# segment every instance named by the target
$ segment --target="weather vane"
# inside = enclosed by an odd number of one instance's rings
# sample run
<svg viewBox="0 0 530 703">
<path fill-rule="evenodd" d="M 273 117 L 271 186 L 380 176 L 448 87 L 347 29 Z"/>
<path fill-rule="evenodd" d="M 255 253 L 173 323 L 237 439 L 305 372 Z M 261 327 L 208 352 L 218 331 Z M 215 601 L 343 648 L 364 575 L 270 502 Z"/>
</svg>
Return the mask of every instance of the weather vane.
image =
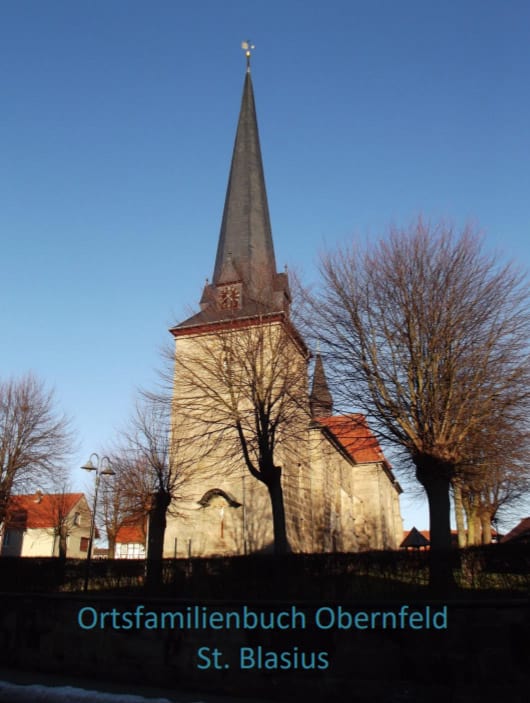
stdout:
<svg viewBox="0 0 530 703">
<path fill-rule="evenodd" d="M 251 53 L 255 48 L 255 46 L 249 41 L 251 40 L 247 40 L 242 42 L 241 47 L 245 52 L 246 59 L 247 63 L 247 72 L 251 71 L 250 70 L 250 61 Z"/>
</svg>

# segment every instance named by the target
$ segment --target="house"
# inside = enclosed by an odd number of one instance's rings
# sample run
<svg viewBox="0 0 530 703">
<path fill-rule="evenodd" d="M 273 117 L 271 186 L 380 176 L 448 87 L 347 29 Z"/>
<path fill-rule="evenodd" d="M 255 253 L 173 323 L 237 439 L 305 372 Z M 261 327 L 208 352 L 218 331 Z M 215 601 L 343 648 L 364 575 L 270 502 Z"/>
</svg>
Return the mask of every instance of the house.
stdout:
<svg viewBox="0 0 530 703">
<path fill-rule="evenodd" d="M 229 392 L 215 390 L 219 380 L 207 378 L 214 365 L 219 374 L 238 376 L 239 392 L 245 385 L 248 363 L 256 358 L 266 374 L 283 353 L 281 364 L 287 358 L 295 380 L 285 392 L 285 398 L 296 384 L 297 399 L 289 416 L 291 427 L 277 441 L 274 460 L 281 469 L 281 486 L 289 548 L 297 552 L 323 552 L 399 548 L 403 531 L 399 502 L 401 489 L 363 414 L 333 416 L 333 401 L 320 355 L 313 355 L 293 323 L 290 313 L 291 296 L 287 271 L 277 273 L 258 130 L 252 80 L 248 62 L 213 273 L 204 288 L 198 312 L 169 330 L 175 339 L 175 359 L 173 419 L 174 460 L 188 471 L 185 495 L 168 515 L 164 548 L 164 556 L 230 555 L 270 550 L 274 539 L 271 503 L 268 487 L 250 474 L 238 443 L 235 427 L 224 427 Z M 239 401 L 240 409 L 252 423 L 249 401 Z M 314 358 L 313 381 L 309 390 L 308 365 Z M 254 336 L 261 351 L 252 350 L 247 343 Z M 238 359 L 231 352 L 239 347 Z"/>
<path fill-rule="evenodd" d="M 11 496 L 7 510 L 7 517 L 2 531 L 0 556 L 44 557 L 61 556 L 73 558 L 86 558 L 90 539 L 91 511 L 83 493 L 68 493 L 46 494 L 38 491 L 34 494 Z"/>
<path fill-rule="evenodd" d="M 146 530 L 143 523 L 134 522 L 134 523 L 122 525 L 118 530 L 115 541 L 115 559 L 144 559 L 146 555 Z"/>
</svg>

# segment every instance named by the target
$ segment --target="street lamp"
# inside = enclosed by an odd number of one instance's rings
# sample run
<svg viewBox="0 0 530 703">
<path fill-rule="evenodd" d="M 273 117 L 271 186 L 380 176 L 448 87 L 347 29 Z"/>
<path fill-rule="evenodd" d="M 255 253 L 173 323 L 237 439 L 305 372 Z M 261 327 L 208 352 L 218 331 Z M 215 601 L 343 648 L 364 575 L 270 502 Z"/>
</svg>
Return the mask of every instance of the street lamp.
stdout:
<svg viewBox="0 0 530 703">
<path fill-rule="evenodd" d="M 110 460 L 107 456 L 103 456 L 100 461 L 98 454 L 93 453 L 86 464 L 80 467 L 87 471 L 95 471 L 95 489 L 92 514 L 91 516 L 90 535 L 87 554 L 84 587 L 84 591 L 88 591 L 88 586 L 94 536 L 98 494 L 100 478 L 102 476 L 112 476 L 116 473 L 112 470 Z M 96 465 L 92 461 L 92 457 L 96 457 Z"/>
</svg>

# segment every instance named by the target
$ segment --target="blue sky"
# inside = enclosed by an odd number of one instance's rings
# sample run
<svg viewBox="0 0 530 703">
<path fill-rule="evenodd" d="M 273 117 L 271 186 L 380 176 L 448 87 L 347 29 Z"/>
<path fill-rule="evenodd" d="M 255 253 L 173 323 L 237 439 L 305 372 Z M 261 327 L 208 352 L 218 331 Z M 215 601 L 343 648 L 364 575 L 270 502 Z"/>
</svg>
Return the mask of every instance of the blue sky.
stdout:
<svg viewBox="0 0 530 703">
<path fill-rule="evenodd" d="M 523 0 L 375 1 L 370 2 L 297 0 L 180 2 L 120 0 L 3 0 L 0 9 L 0 230 L 0 377 L 16 376 L 31 370 L 55 388 L 60 405 L 73 419 L 81 446 L 71 462 L 75 476 L 90 453 L 107 445 L 130 414 L 137 387 L 153 384 L 160 361 L 158 348 L 169 339 L 167 329 L 197 307 L 205 277 L 211 276 L 245 69 L 241 41 L 249 37 L 256 46 L 252 69 L 277 261 L 314 278 L 318 252 L 355 236 L 378 237 L 392 224 L 407 225 L 421 212 L 426 219 L 446 219 L 459 226 L 472 221 L 484 234 L 486 248 L 530 267 L 530 5 Z M 405 526 L 427 527 L 426 510 L 404 501 Z"/>
</svg>

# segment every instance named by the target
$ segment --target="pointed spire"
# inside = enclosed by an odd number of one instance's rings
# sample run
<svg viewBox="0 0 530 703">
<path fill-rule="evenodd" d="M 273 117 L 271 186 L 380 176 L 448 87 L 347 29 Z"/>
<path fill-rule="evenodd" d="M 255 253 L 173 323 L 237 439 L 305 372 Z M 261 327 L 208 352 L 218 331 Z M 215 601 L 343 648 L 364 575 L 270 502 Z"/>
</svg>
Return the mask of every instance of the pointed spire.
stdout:
<svg viewBox="0 0 530 703">
<path fill-rule="evenodd" d="M 310 407 L 312 418 L 331 416 L 332 412 L 333 402 L 332 396 L 330 392 L 324 370 L 322 359 L 319 352 L 317 352 L 313 378 L 312 388 L 310 398 Z"/>
<path fill-rule="evenodd" d="M 243 295 L 249 300 L 269 302 L 263 298 L 271 298 L 276 276 L 276 266 L 259 138 L 251 74 L 248 69 L 245 78 L 241 106 L 230 171 L 213 277 L 213 285 L 221 284 L 226 269 L 236 269 L 243 284 Z"/>
<path fill-rule="evenodd" d="M 226 319 L 245 318 L 279 313 L 288 317 L 291 299 L 287 272 L 277 273 L 264 176 L 250 67 L 250 55 L 254 46 L 248 41 L 241 46 L 246 52 L 247 67 L 221 226 L 212 282 L 206 282 L 200 302 L 200 312 L 185 320 L 171 330 L 173 334 L 178 334 L 178 330 L 221 321 Z"/>
</svg>

